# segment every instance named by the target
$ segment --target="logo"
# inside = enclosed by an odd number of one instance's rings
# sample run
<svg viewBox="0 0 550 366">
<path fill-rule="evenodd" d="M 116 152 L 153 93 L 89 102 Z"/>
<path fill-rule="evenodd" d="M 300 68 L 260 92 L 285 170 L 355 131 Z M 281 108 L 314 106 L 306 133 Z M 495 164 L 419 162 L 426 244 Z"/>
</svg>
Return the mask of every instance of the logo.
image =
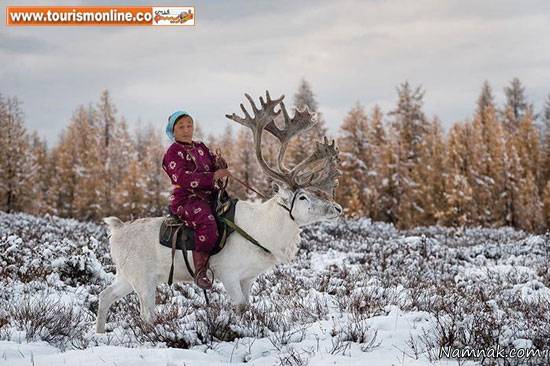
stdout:
<svg viewBox="0 0 550 366">
<path fill-rule="evenodd" d="M 175 26 L 180 25 L 188 26 L 195 25 L 195 14 L 194 7 L 153 7 L 153 25 L 158 25 Z"/>
</svg>

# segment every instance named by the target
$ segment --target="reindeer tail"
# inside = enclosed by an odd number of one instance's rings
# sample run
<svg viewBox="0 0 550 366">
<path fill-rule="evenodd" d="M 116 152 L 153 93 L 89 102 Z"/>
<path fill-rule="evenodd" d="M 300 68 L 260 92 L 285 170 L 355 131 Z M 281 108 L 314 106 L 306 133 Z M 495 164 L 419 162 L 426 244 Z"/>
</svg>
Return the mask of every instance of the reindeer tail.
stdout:
<svg viewBox="0 0 550 366">
<path fill-rule="evenodd" d="M 114 230 L 120 228 L 124 223 L 118 218 L 113 216 L 111 217 L 107 217 L 103 219 L 104 222 L 108 224 L 110 231 L 113 232 Z"/>
</svg>

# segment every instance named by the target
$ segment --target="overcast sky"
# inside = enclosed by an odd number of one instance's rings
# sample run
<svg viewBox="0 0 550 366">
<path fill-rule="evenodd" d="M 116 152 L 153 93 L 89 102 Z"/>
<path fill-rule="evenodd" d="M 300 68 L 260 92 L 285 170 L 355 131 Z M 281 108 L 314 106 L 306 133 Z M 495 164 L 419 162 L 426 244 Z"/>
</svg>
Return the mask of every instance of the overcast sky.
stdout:
<svg viewBox="0 0 550 366">
<path fill-rule="evenodd" d="M 150 123 L 164 129 L 166 118 L 174 110 L 183 108 L 191 112 L 206 133 L 219 133 L 231 122 L 223 114 L 237 112 L 245 91 L 257 97 L 267 89 L 274 95 L 286 94 L 289 105 L 302 77 L 310 82 L 330 131 L 335 134 L 344 116 L 357 101 L 368 107 L 378 103 L 387 112 L 396 101 L 396 86 L 406 80 L 425 88 L 425 109 L 429 116 L 438 115 L 445 126 L 470 117 L 484 79 L 490 82 L 498 102 L 503 102 L 503 88 L 514 77 L 519 77 L 526 87 L 528 96 L 539 110 L 550 90 L 550 1 L 429 0 L 401 1 L 198 1 L 174 2 L 163 0 L 158 5 L 195 5 L 196 27 L 5 27 L 5 6 L 16 2 L 2 2 L 0 37 L 0 92 L 5 96 L 17 96 L 22 102 L 27 127 L 38 130 L 52 145 L 78 105 L 98 102 L 102 89 L 109 89 L 120 114 L 125 116 L 131 126 Z M 57 1 L 58 5 L 104 5 L 104 1 Z M 125 1 L 118 4 L 156 5 L 154 1 Z M 27 0 L 24 5 L 44 5 L 48 2 Z"/>
</svg>

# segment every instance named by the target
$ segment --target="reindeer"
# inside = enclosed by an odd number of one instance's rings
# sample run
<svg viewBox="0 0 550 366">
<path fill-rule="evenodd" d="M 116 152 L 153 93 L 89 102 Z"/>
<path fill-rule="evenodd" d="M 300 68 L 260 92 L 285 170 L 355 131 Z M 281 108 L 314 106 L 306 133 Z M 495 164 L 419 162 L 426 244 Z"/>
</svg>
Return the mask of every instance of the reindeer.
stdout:
<svg viewBox="0 0 550 366">
<path fill-rule="evenodd" d="M 244 113 L 244 118 L 233 114 L 226 117 L 252 130 L 256 156 L 262 169 L 273 181 L 274 196 L 263 203 L 238 201 L 236 207 L 235 222 L 272 253 L 267 253 L 235 232 L 228 239 L 222 251 L 210 258 L 210 266 L 215 278 L 220 280 L 229 294 L 233 304 L 241 307 L 248 302 L 250 289 L 256 277 L 278 264 L 290 262 L 297 254 L 301 227 L 324 220 L 336 219 L 342 212 L 341 206 L 333 201 L 334 190 L 340 173 L 337 169 L 338 153 L 333 140 L 330 145 L 325 137 L 323 143 L 317 142 L 315 152 L 290 170 L 283 163 L 285 152 L 292 138 L 317 124 L 316 115 L 307 109 L 296 110 L 294 117 L 290 119 L 283 101 L 284 95 L 274 101 L 266 91 L 266 102 L 260 97 L 261 109 L 258 109 L 251 97 L 245 94 L 251 105 L 255 117 L 250 115 L 241 102 L 240 106 Z M 126 223 L 115 217 L 104 218 L 110 229 L 111 254 L 116 267 L 116 276 L 114 282 L 100 293 L 96 327 L 97 333 L 104 333 L 107 314 L 111 304 L 135 290 L 140 303 L 140 315 L 145 322 L 150 322 L 154 312 L 156 286 L 167 281 L 172 249 L 159 245 L 159 230 L 164 217 L 146 218 Z M 269 167 L 262 154 L 262 133 L 266 130 L 279 140 L 280 146 L 276 168 Z M 175 257 L 174 281 L 194 283 L 180 256 Z M 282 129 L 274 123 L 281 115 L 285 123 Z"/>
</svg>

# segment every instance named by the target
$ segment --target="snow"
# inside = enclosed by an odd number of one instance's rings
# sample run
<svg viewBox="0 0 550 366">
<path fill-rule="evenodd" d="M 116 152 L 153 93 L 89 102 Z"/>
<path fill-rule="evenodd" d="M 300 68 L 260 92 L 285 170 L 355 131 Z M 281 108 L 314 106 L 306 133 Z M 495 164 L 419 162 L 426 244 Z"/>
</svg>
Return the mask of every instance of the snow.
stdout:
<svg viewBox="0 0 550 366">
<path fill-rule="evenodd" d="M 310 259 L 313 270 L 319 271 L 324 269 L 332 265 L 337 265 L 342 264 L 344 260 L 347 256 L 346 253 L 341 252 L 332 250 L 330 250 L 325 253 L 317 253 L 315 252 L 311 253 Z"/>
<path fill-rule="evenodd" d="M 90 347 L 84 350 L 72 350 L 63 352 L 42 342 L 31 343 L 7 341 L 0 342 L 0 365 L 21 366 L 35 365 L 48 366 L 67 364 L 77 364 L 81 366 L 92 366 L 103 364 L 123 366 L 176 365 L 217 365 L 252 364 L 260 366 L 277 364 L 280 353 L 267 338 L 258 339 L 243 338 L 233 342 L 222 342 L 211 348 L 200 346 L 190 350 L 163 348 L 130 348 L 111 346 Z M 308 359 L 311 365 L 354 365 L 361 366 L 367 364 L 382 366 L 398 365 L 404 362 L 408 365 L 428 365 L 424 360 L 412 360 L 404 355 L 409 337 L 420 333 L 422 328 L 430 324 L 430 315 L 423 312 L 405 313 L 394 307 L 388 315 L 373 317 L 366 322 L 377 332 L 377 339 L 381 345 L 371 351 L 363 352 L 358 345 L 353 345 L 342 354 L 335 355 L 322 351 L 331 349 L 330 330 L 333 325 L 333 321 L 322 321 L 314 323 L 307 328 L 307 333 L 303 340 L 291 343 L 290 347 L 300 353 L 311 353 L 315 356 Z M 454 365 L 456 361 L 442 360 L 439 365 Z"/>
<path fill-rule="evenodd" d="M 459 334 L 470 334 L 473 341 L 480 342 L 495 331 L 490 343 L 507 347 L 549 347 L 550 291 L 549 236 L 530 234 L 508 228 L 496 229 L 431 227 L 400 231 L 390 225 L 363 219 L 321 223 L 303 228 L 299 256 L 291 263 L 279 266 L 259 277 L 252 287 L 250 304 L 243 313 L 232 307 L 223 286 L 217 282 L 209 294 L 211 307 L 206 310 L 202 291 L 192 285 L 159 286 L 157 297 L 158 322 L 149 330 L 139 326 L 139 304 L 136 295 L 128 296 L 111 307 L 106 334 L 96 336 L 94 325 L 98 294 L 113 280 L 115 268 L 110 257 L 105 226 L 51 217 L 39 218 L 22 214 L 0 214 L 0 365 L 192 365 L 252 364 L 257 365 L 299 364 L 321 365 L 457 365 L 457 359 L 429 359 L 443 331 L 453 331 L 452 324 L 460 324 L 466 332 L 459 333 L 453 346 L 472 345 Z M 40 323 L 52 310 L 61 316 L 45 324 Z M 467 360 L 463 365 L 478 365 L 480 360 Z M 59 319 L 68 321 L 59 328 L 54 325 Z"/>
<path fill-rule="evenodd" d="M 51 365 L 76 364 L 83 366 L 103 364 L 126 366 L 136 365 L 143 366 L 170 365 L 181 365 L 188 364 L 200 366 L 205 365 L 229 364 L 213 352 L 206 353 L 196 350 L 130 348 L 107 346 L 89 348 L 83 351 L 74 350 L 61 353 L 53 347 L 41 344 L 34 344 L 22 345 L 12 342 L 2 342 L 3 354 L 0 365 L 22 366 L 33 365 Z"/>
</svg>

